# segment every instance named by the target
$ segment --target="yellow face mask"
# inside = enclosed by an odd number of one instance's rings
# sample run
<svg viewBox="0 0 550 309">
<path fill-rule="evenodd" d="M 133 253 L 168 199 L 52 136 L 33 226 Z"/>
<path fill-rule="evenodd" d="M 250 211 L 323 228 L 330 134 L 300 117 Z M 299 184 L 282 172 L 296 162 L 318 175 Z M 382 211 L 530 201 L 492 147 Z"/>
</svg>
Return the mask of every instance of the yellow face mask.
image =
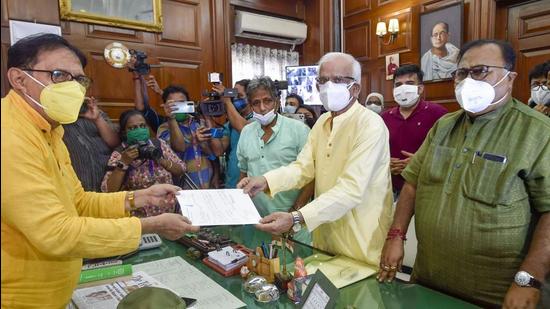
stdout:
<svg viewBox="0 0 550 309">
<path fill-rule="evenodd" d="M 40 85 L 44 87 L 40 95 L 40 102 L 38 102 L 33 98 L 25 93 L 25 95 L 36 104 L 44 109 L 45 113 L 52 119 L 62 124 L 69 124 L 76 121 L 85 96 L 86 89 L 82 85 L 75 81 L 69 81 L 58 83 L 53 83 L 46 86 L 31 75 L 24 71 L 23 72 Z"/>
</svg>

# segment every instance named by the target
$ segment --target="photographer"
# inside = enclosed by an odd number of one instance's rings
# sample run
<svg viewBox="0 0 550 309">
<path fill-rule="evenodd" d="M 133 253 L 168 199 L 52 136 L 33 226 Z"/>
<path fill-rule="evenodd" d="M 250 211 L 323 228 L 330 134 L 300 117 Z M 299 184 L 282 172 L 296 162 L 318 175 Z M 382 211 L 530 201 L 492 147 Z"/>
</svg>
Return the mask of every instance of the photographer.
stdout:
<svg viewBox="0 0 550 309">
<path fill-rule="evenodd" d="M 194 108 L 181 113 L 175 112 L 178 108 L 178 104 L 184 104 L 188 99 L 188 93 L 184 87 L 170 85 L 162 92 L 163 107 L 168 120 L 159 127 L 157 135 L 160 139 L 170 143 L 171 147 L 175 150 L 178 156 L 186 163 L 187 169 L 187 173 L 191 179 L 199 188 L 204 189 L 210 188 L 214 173 L 212 163 L 217 157 L 222 155 L 228 144 L 228 140 L 227 136 L 223 136 L 222 130 L 216 131 L 216 136 L 212 137 L 212 122 L 210 118 L 205 116 L 204 119 L 200 119 L 197 115 Z"/>
<path fill-rule="evenodd" d="M 225 188 L 235 188 L 240 176 L 240 171 L 238 165 L 238 161 L 236 153 L 241 131 L 252 119 L 252 109 L 247 102 L 246 93 L 246 89 L 250 80 L 246 79 L 235 82 L 235 87 L 238 93 L 237 99 L 232 102 L 231 98 L 227 97 L 223 97 L 222 99 L 225 105 L 228 121 L 225 125 L 225 128 L 229 134 L 230 142 L 228 151 L 227 162 L 225 174 Z M 224 93 L 225 87 L 221 84 L 214 84 L 213 89 L 221 95 Z"/>
<path fill-rule="evenodd" d="M 135 190 L 149 187 L 154 184 L 173 184 L 173 177 L 180 178 L 185 171 L 185 165 L 164 141 L 156 139 L 150 139 L 149 128 L 141 112 L 136 110 L 129 110 L 122 113 L 120 117 L 120 135 L 123 144 L 113 152 L 108 163 L 108 171 L 105 175 L 101 187 L 102 192 L 114 192 L 124 190 Z M 173 206 L 163 207 L 148 205 L 131 212 L 132 216 L 147 217 L 175 211 Z"/>
<path fill-rule="evenodd" d="M 163 93 L 156 80 L 153 75 L 149 75 L 146 77 L 134 68 L 140 65 L 135 55 L 132 55 L 131 59 L 128 65 L 129 69 L 132 74 L 134 82 L 135 99 L 135 108 L 142 113 L 147 123 L 152 128 L 153 132 L 157 132 L 159 126 L 167 120 L 158 114 L 150 105 L 147 87 L 149 87 L 156 93 L 162 96 Z"/>
<path fill-rule="evenodd" d="M 104 176 L 107 163 L 113 149 L 120 144 L 120 139 L 109 118 L 97 105 L 95 98 L 85 99 L 76 122 L 63 125 L 64 131 L 63 140 L 69 152 L 72 165 L 85 191 L 93 191 L 100 192 L 101 183 Z"/>
</svg>

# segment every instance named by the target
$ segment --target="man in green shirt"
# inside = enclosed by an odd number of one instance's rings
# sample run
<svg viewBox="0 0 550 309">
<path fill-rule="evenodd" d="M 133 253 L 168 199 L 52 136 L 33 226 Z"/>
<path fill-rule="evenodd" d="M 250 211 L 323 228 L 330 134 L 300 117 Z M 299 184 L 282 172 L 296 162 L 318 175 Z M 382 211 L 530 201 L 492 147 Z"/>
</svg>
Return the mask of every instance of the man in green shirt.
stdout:
<svg viewBox="0 0 550 309">
<path fill-rule="evenodd" d="M 302 122 L 282 116 L 278 112 L 280 105 L 278 91 L 273 81 L 268 77 L 261 77 L 250 81 L 247 87 L 247 96 L 253 111 L 253 122 L 243 128 L 237 148 L 237 156 L 241 173 L 241 179 L 245 177 L 260 176 L 267 172 L 295 161 L 307 141 L 310 129 Z M 278 194 L 272 198 L 268 197 L 265 193 L 261 193 L 253 198 L 254 203 L 262 217 L 266 216 L 274 212 L 287 212 L 293 210 L 300 199 L 305 201 L 299 205 L 306 205 L 313 193 L 312 185 L 307 185 L 301 190 L 291 190 Z M 299 241 L 310 242 L 309 233 L 304 229 L 294 236 Z"/>
<path fill-rule="evenodd" d="M 379 281 L 392 280 L 403 259 L 403 242 L 412 214 L 416 215 L 415 221 L 418 249 L 412 277 L 417 282 L 487 307 L 522 308 L 535 308 L 540 299 L 540 287 L 550 269 L 550 163 L 550 120 L 542 114 L 535 112 L 511 96 L 514 80 L 517 75 L 513 70 L 515 61 L 514 51 L 508 43 L 489 40 L 481 40 L 468 43 L 460 50 L 458 68 L 453 75 L 455 82 L 455 93 L 462 110 L 447 115 L 436 123 L 402 175 L 406 181 L 399 199 L 391 228 L 382 253 Z"/>
</svg>

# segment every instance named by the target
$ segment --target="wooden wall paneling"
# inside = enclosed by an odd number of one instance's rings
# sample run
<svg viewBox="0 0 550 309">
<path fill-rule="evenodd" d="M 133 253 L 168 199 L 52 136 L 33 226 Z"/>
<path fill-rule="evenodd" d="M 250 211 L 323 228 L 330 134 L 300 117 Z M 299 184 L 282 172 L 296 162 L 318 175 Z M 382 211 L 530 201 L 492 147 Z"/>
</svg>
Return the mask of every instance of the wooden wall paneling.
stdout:
<svg viewBox="0 0 550 309">
<path fill-rule="evenodd" d="M 241 8 L 245 8 L 257 11 L 261 13 L 269 13 L 273 15 L 279 15 L 293 18 L 301 20 L 305 20 L 306 10 L 304 1 L 309 1 L 307 0 L 279 0 L 275 1 L 271 0 L 230 0 L 230 4 Z M 317 1 L 324 1 L 322 0 L 314 0 Z"/>
<path fill-rule="evenodd" d="M 421 13 L 435 10 L 440 9 L 457 3 L 464 2 L 461 0 L 431 0 L 420 4 L 420 11 Z"/>
<path fill-rule="evenodd" d="M 371 92 L 371 73 L 367 70 L 364 68 L 362 68 L 361 85 L 361 92 L 358 99 L 360 103 L 364 103 L 368 94 Z"/>
<path fill-rule="evenodd" d="M 2 42 L 0 46 L 1 52 L 1 63 L 0 63 L 2 75 L 1 73 L 1 97 L 3 97 L 8 93 L 10 88 L 9 83 L 7 79 L 6 73 L 7 71 L 7 53 L 10 45 L 3 42 Z M 3 37 L 4 33 L 2 33 Z"/>
<path fill-rule="evenodd" d="M 201 20 L 199 3 L 183 1 L 163 1 L 163 13 L 164 25 L 163 32 L 157 35 L 157 44 L 160 45 L 181 47 L 199 49 L 201 48 L 199 38 L 199 29 L 203 29 L 200 24 Z"/>
<path fill-rule="evenodd" d="M 367 60 L 371 57 L 370 52 L 370 27 L 370 21 L 368 21 L 363 24 L 358 25 L 348 29 L 344 29 L 344 40 L 345 52 L 354 55 L 358 61 L 362 61 Z"/>
<path fill-rule="evenodd" d="M 370 0 L 343 0 L 344 12 L 343 12 L 345 17 L 346 17 L 350 15 L 360 13 L 364 11 L 366 11 L 370 9 Z"/>
<path fill-rule="evenodd" d="M 8 9 L 7 4 L 7 0 L 0 0 L 0 25 L 5 27 L 9 26 Z"/>
<path fill-rule="evenodd" d="M 87 24 L 85 28 L 86 30 L 86 37 L 93 38 L 97 38 L 109 40 L 122 41 L 132 42 L 143 43 L 143 32 L 131 29 L 119 28 L 107 26 L 91 24 Z M 69 29 L 71 25 L 70 22 L 63 21 L 62 24 L 68 24 Z M 70 29 L 69 32 L 63 34 L 70 34 Z"/>
<path fill-rule="evenodd" d="M 550 59 L 550 27 L 550 7 L 547 1 L 538 1 L 508 8 L 508 39 L 516 51 L 516 65 L 515 70 L 518 74 L 514 84 L 513 95 L 526 104 L 530 96 L 530 88 L 528 76 L 529 71 L 536 65 Z"/>
<path fill-rule="evenodd" d="M 7 0 L 8 14 L 9 18 L 26 21 L 34 21 L 40 23 L 59 25 L 60 21 L 59 16 L 59 9 L 58 0 L 25 1 L 21 0 Z"/>
<path fill-rule="evenodd" d="M 332 0 L 306 0 L 305 3 L 306 8 L 305 21 L 308 27 L 307 39 L 298 50 L 301 51 L 302 56 L 300 59 L 300 64 L 304 65 L 308 65 L 317 63 L 321 56 L 328 52 L 333 50 L 332 46 L 333 40 L 333 28 L 331 27 L 332 13 Z"/>
<path fill-rule="evenodd" d="M 411 51 L 412 47 L 411 45 L 412 41 L 412 32 L 416 30 L 417 27 L 413 29 L 412 21 L 412 17 L 411 8 L 407 8 L 402 10 L 385 15 L 378 18 L 377 22 L 382 21 L 388 23 L 390 18 L 397 18 L 399 21 L 399 31 L 398 36 L 394 43 L 387 45 L 383 44 L 382 40 L 378 39 L 378 57 L 379 57 L 398 52 L 407 52 Z M 388 40 L 387 34 L 384 38 L 384 42 Z"/>
<path fill-rule="evenodd" d="M 213 0 L 211 2 L 212 11 L 211 15 L 213 34 L 212 40 L 213 46 L 214 67 L 213 70 L 219 72 L 225 72 L 224 77 L 225 83 L 228 88 L 230 83 L 233 84 L 232 78 L 231 55 L 231 44 L 230 39 L 232 31 L 231 30 L 233 25 L 231 15 L 231 11 L 229 1 L 225 0 L 221 1 Z"/>
<path fill-rule="evenodd" d="M 175 84 L 180 85 L 184 85 L 189 92 L 190 100 L 197 101 L 201 99 L 202 94 L 201 79 L 203 79 L 201 66 L 201 62 L 185 61 L 177 59 L 163 58 L 159 58 L 160 63 L 163 67 L 160 73 L 159 83 L 166 85 Z"/>
</svg>

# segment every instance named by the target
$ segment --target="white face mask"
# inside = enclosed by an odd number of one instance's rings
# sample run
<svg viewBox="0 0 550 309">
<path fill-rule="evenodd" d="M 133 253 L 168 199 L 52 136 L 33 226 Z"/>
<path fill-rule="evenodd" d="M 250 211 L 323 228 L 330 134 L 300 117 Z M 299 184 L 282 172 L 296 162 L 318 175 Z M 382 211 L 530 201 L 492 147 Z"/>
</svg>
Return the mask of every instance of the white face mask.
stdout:
<svg viewBox="0 0 550 309">
<path fill-rule="evenodd" d="M 320 85 L 320 99 L 324 107 L 327 111 L 336 112 L 343 110 L 349 103 L 353 98 L 350 94 L 349 90 L 354 83 L 346 84 L 337 84 L 329 81 L 324 84 Z"/>
<path fill-rule="evenodd" d="M 543 105 L 549 102 L 550 102 L 550 90 L 543 90 L 540 86 L 538 90 L 531 90 L 531 97 L 535 103 L 539 105 Z"/>
<path fill-rule="evenodd" d="M 296 112 L 297 108 L 296 106 L 289 105 L 285 105 L 284 110 L 285 113 L 294 114 Z"/>
<path fill-rule="evenodd" d="M 463 109 L 472 113 L 478 113 L 486 109 L 491 105 L 500 103 L 507 96 L 505 95 L 500 99 L 493 103 L 496 94 L 494 88 L 506 78 L 510 72 L 507 72 L 505 76 L 494 85 L 492 85 L 484 81 L 479 81 L 468 77 L 458 84 L 455 89 L 455 95 L 458 102 Z"/>
<path fill-rule="evenodd" d="M 264 115 L 253 112 L 253 119 L 257 121 L 263 126 L 269 125 L 274 119 L 276 116 L 276 115 L 273 109 Z"/>
<path fill-rule="evenodd" d="M 367 103 L 366 108 L 369 109 L 374 112 L 378 114 L 380 114 L 382 110 L 382 107 L 378 105 L 373 104 L 369 105 Z"/>
<path fill-rule="evenodd" d="M 418 85 L 412 85 L 405 84 L 393 89 L 393 93 L 394 99 L 401 107 L 410 107 L 417 103 L 419 98 L 418 89 Z"/>
</svg>

